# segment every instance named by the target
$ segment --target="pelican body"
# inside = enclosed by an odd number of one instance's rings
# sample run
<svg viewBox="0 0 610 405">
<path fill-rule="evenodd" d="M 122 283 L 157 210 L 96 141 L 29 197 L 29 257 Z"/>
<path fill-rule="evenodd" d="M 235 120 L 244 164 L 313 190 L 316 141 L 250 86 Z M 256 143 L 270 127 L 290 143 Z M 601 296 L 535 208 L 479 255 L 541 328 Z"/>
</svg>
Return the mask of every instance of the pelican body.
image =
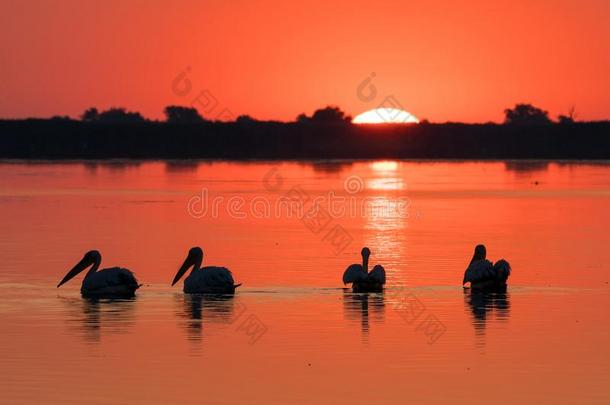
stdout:
<svg viewBox="0 0 610 405">
<path fill-rule="evenodd" d="M 111 298 L 132 297 L 135 295 L 135 291 L 141 286 L 131 271 L 125 268 L 115 267 L 98 270 L 101 263 L 101 255 L 97 250 L 93 250 L 86 253 L 82 259 L 70 270 L 57 286 L 58 288 L 65 283 L 86 269 L 91 267 L 86 274 L 81 286 L 81 295 L 84 297 L 107 297 Z"/>
<path fill-rule="evenodd" d="M 192 268 L 190 274 L 185 278 L 183 289 L 184 293 L 195 294 L 231 294 L 242 284 L 235 284 L 231 273 L 228 268 L 212 266 L 200 267 L 203 261 L 203 251 L 200 247 L 195 247 L 190 249 L 186 259 L 178 271 L 172 283 L 173 287 L 182 277 L 188 269 Z"/>
<path fill-rule="evenodd" d="M 368 263 L 370 254 L 370 250 L 366 247 L 361 250 L 362 264 L 351 264 L 345 271 L 343 275 L 343 284 L 352 284 L 352 289 L 354 293 L 367 292 L 378 292 L 382 291 L 386 281 L 385 269 L 380 265 L 376 265 L 370 273 L 368 271 Z"/>
<path fill-rule="evenodd" d="M 470 281 L 472 289 L 489 290 L 505 290 L 511 271 L 510 265 L 506 260 L 502 259 L 498 261 L 494 264 L 490 261 L 486 259 L 486 249 L 484 245 L 477 245 L 472 259 L 464 274 L 463 285 Z"/>
</svg>

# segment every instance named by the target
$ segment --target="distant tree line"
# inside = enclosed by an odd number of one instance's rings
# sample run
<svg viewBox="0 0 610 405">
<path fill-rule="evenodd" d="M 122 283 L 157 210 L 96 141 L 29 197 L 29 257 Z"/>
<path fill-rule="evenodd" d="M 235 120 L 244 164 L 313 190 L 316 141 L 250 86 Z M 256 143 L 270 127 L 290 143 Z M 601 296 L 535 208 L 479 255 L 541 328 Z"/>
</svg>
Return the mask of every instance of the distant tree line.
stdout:
<svg viewBox="0 0 610 405">
<path fill-rule="evenodd" d="M 166 118 L 166 122 L 171 123 L 200 123 L 204 121 L 204 119 L 195 108 L 191 107 L 187 107 L 171 105 L 164 108 L 164 114 Z"/>
<path fill-rule="evenodd" d="M 553 123 L 549 117 L 548 112 L 529 104 L 516 104 L 514 108 L 509 108 L 504 110 L 505 118 L 505 124 L 520 125 L 548 125 Z M 573 124 L 575 121 L 575 110 L 573 106 L 570 110 L 568 115 L 558 115 L 558 124 Z"/>
<path fill-rule="evenodd" d="M 555 123 L 549 116 L 548 112 L 530 104 L 520 103 L 511 108 L 504 109 L 504 123 L 511 125 L 549 125 Z M 114 123 L 140 123 L 149 121 L 138 112 L 133 112 L 120 107 L 114 107 L 101 112 L 96 108 L 88 108 L 79 118 L 85 122 Z M 295 122 L 301 124 L 351 124 L 352 117 L 336 106 L 327 106 L 316 110 L 309 116 L 304 113 L 297 115 Z M 170 105 L 163 110 L 165 117 L 165 122 L 175 124 L 194 124 L 212 121 L 205 118 L 193 107 Z M 572 124 L 576 122 L 575 108 L 571 108 L 567 115 L 559 115 L 556 123 L 563 124 Z M 253 124 L 259 121 L 247 115 L 239 115 L 235 122 L 241 124 Z M 52 120 L 70 120 L 68 116 L 54 116 Z M 420 124 L 429 125 L 429 120 L 422 120 Z"/>
<path fill-rule="evenodd" d="M 337 106 L 327 106 L 327 107 L 320 109 L 315 110 L 311 117 L 310 117 L 303 113 L 297 116 L 296 122 L 301 123 L 351 123 L 352 117 L 344 112 Z"/>
<path fill-rule="evenodd" d="M 193 125 L 169 125 L 165 122 L 144 121 L 139 123 L 99 124 L 73 120 L 51 119 L 0 120 L 0 158 L 23 159 L 185 159 L 388 159 L 399 158 L 432 159 L 610 159 L 610 122 L 574 123 L 570 125 L 463 124 L 456 123 L 415 125 L 360 125 L 263 122 L 251 121 L 244 117 L 238 122 L 219 123 L 206 121 Z"/>
<path fill-rule="evenodd" d="M 144 122 L 145 118 L 138 112 L 132 112 L 122 108 L 111 108 L 100 113 L 96 108 L 88 108 L 81 116 L 81 120 L 87 122 L 116 123 L 137 123 Z"/>
</svg>

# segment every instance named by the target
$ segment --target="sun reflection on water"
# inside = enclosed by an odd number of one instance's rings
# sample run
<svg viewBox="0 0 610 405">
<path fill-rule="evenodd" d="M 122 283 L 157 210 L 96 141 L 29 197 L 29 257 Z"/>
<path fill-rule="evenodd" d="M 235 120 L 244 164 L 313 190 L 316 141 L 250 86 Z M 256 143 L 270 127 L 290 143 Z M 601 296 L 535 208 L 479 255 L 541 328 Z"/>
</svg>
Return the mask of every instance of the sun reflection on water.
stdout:
<svg viewBox="0 0 610 405">
<path fill-rule="evenodd" d="M 366 214 L 364 227 L 366 232 L 365 242 L 373 251 L 373 263 L 377 263 L 376 258 L 386 269 L 388 279 L 392 279 L 402 272 L 398 266 L 405 254 L 410 202 L 406 194 L 406 185 L 402 177 L 397 172 L 401 163 L 394 161 L 378 161 L 370 163 L 370 178 L 366 180 L 367 189 L 375 191 L 373 195 L 366 198 L 363 204 L 366 208 Z"/>
</svg>

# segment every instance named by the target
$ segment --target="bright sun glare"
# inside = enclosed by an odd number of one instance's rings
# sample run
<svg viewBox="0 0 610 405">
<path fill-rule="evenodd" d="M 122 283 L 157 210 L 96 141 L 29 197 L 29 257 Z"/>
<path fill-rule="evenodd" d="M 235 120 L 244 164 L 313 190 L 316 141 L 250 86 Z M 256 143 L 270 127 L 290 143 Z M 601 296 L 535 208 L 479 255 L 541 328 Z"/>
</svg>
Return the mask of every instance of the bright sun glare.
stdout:
<svg viewBox="0 0 610 405">
<path fill-rule="evenodd" d="M 380 124 L 389 123 L 398 124 L 419 123 L 419 120 L 415 116 L 404 110 L 392 108 L 379 108 L 371 110 L 359 114 L 351 121 L 356 124 Z"/>
</svg>

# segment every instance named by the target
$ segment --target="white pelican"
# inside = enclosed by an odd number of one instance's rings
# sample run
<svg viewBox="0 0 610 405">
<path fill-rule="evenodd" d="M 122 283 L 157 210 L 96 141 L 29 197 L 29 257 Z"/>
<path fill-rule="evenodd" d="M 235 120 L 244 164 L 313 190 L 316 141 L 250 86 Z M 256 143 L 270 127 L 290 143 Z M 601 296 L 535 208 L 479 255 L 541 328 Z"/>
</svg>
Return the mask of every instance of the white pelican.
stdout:
<svg viewBox="0 0 610 405">
<path fill-rule="evenodd" d="M 368 271 L 368 261 L 370 254 L 370 250 L 366 247 L 364 247 L 361 252 L 363 261 L 362 264 L 351 264 L 345 271 L 343 275 L 343 283 L 346 284 L 352 283 L 353 292 L 373 292 L 382 291 L 386 280 L 385 269 L 380 265 L 376 265 L 370 273 Z"/>
<path fill-rule="evenodd" d="M 82 259 L 70 270 L 57 286 L 58 288 L 65 283 L 87 268 L 92 266 L 83 280 L 81 288 L 81 295 L 85 297 L 132 297 L 140 286 L 133 273 L 128 269 L 117 267 L 108 268 L 97 271 L 101 262 L 101 255 L 97 250 L 93 250 L 86 253 Z"/>
<path fill-rule="evenodd" d="M 203 250 L 198 247 L 194 247 L 189 250 L 187 257 L 174 278 L 172 286 L 176 284 L 189 268 L 193 267 L 191 272 L 184 282 L 184 286 L 183 290 L 185 293 L 200 294 L 229 294 L 234 293 L 236 288 L 242 284 L 235 284 L 231 272 L 225 267 L 208 266 L 201 268 L 203 257 Z"/>
<path fill-rule="evenodd" d="M 506 260 L 502 259 L 498 261 L 494 264 L 490 261 L 486 259 L 486 249 L 484 245 L 477 245 L 472 259 L 464 274 L 463 285 L 470 281 L 472 289 L 505 289 L 507 280 L 511 272 L 510 264 Z"/>
</svg>

